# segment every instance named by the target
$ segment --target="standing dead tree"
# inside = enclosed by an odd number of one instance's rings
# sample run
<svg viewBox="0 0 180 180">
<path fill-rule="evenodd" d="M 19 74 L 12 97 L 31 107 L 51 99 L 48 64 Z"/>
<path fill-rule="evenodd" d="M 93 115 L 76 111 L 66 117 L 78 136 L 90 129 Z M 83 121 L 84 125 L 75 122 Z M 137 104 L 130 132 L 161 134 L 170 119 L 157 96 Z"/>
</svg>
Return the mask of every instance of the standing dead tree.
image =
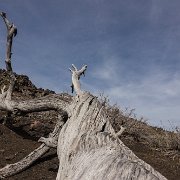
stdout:
<svg viewBox="0 0 180 180">
<path fill-rule="evenodd" d="M 20 161 L 14 164 L 10 164 L 1 169 L 0 170 L 0 178 L 5 178 L 13 175 L 25 169 L 45 153 L 52 147 L 57 148 L 57 152 L 59 160 L 59 168 L 56 180 L 65 180 L 63 179 L 72 180 L 94 180 L 92 179 L 100 180 L 109 179 L 107 180 L 122 179 L 142 179 L 146 180 L 151 179 L 160 179 L 164 180 L 167 179 L 151 167 L 151 166 L 140 159 L 127 147 L 123 143 L 118 137 L 119 133 L 116 134 L 110 123 L 103 104 L 99 102 L 97 98 L 89 93 L 81 90 L 79 81 L 80 77 L 84 73 L 88 66 L 84 66 L 79 70 L 73 65 L 73 70 L 70 69 L 72 73 L 72 87 L 75 91 L 76 95 L 71 102 L 67 102 L 59 95 L 52 95 L 41 98 L 23 101 L 18 101 L 11 98 L 15 80 L 11 65 L 11 50 L 13 39 L 17 31 L 16 27 L 7 20 L 5 13 L 0 13 L 7 27 L 7 43 L 6 66 L 7 69 L 10 73 L 10 85 L 6 92 L 4 87 L 1 91 L 0 98 L 0 110 L 7 111 L 15 114 L 54 110 L 58 112 L 58 121 L 54 130 L 47 138 L 42 137 L 39 141 L 42 145 Z"/>
</svg>

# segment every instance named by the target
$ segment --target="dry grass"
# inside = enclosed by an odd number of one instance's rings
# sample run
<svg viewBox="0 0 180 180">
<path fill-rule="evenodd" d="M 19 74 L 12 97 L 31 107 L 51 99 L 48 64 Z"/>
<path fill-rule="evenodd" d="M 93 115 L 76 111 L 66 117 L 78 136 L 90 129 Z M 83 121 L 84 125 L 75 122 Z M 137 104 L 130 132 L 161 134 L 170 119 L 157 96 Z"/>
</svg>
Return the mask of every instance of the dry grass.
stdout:
<svg viewBox="0 0 180 180">
<path fill-rule="evenodd" d="M 151 148 L 156 149 L 156 150 L 165 152 L 166 155 L 174 157 L 179 157 L 180 159 L 180 132 L 178 128 L 176 127 L 173 132 L 165 130 L 161 128 L 155 127 L 150 126 L 147 122 L 147 120 L 142 117 L 138 119 L 135 113 L 135 109 L 127 109 L 123 110 L 116 105 L 111 106 L 110 104 L 109 106 L 109 99 L 102 94 L 101 94 L 99 98 L 105 107 L 107 114 L 109 117 L 110 121 L 116 132 L 118 132 L 119 131 L 121 126 L 126 127 L 126 129 L 122 135 L 121 137 L 122 141 L 125 139 L 131 141 L 141 142 L 141 143 L 145 144 Z"/>
</svg>

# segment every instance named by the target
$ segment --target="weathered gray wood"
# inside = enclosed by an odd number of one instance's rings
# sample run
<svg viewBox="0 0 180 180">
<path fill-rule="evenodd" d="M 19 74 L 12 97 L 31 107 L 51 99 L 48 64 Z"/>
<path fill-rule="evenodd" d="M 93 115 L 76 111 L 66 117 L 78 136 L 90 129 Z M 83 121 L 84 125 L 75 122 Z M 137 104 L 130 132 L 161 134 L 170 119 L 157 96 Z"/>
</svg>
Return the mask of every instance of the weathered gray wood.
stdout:
<svg viewBox="0 0 180 180">
<path fill-rule="evenodd" d="M 4 168 L 0 169 L 0 179 L 2 179 L 11 176 L 20 172 L 26 169 L 31 165 L 38 159 L 41 157 L 50 150 L 50 147 L 56 147 L 57 145 L 58 136 L 61 129 L 67 119 L 66 120 L 66 116 L 63 116 L 63 114 L 58 116 L 58 120 L 53 132 L 49 134 L 49 137 L 47 138 L 43 138 L 43 137 L 39 139 L 39 142 L 42 142 L 43 144 L 17 163 L 11 164 L 6 165 Z"/>
<path fill-rule="evenodd" d="M 72 89 L 72 93 L 73 93 L 74 89 L 77 95 L 81 95 L 82 93 L 80 83 L 80 81 L 79 81 L 82 74 L 86 75 L 85 74 L 85 72 L 87 68 L 87 65 L 84 65 L 79 71 L 73 63 L 72 65 L 73 69 L 69 69 L 71 68 L 68 69 L 72 72 L 72 86 L 71 84 Z"/>
<path fill-rule="evenodd" d="M 6 13 L 2 12 L 1 11 L 0 15 L 3 19 L 7 29 L 7 37 L 6 52 L 6 61 L 5 59 L 6 67 L 7 71 L 12 72 L 13 72 L 11 64 L 12 47 L 12 45 L 14 36 L 15 37 L 17 33 L 17 29 L 15 25 L 8 20 L 6 16 Z"/>
<path fill-rule="evenodd" d="M 0 15 L 3 19 L 7 29 L 7 35 L 6 52 L 6 57 L 5 62 L 7 71 L 9 72 L 10 80 L 10 84 L 8 89 L 4 95 L 6 96 L 4 96 L 6 100 L 11 100 L 11 97 L 13 90 L 15 82 L 16 79 L 14 74 L 13 71 L 11 63 L 12 49 L 13 38 L 15 37 L 17 33 L 17 29 L 15 25 L 8 20 L 6 16 L 6 13 L 2 12 L 1 11 Z"/>
<path fill-rule="evenodd" d="M 71 112 L 71 116 L 63 127 L 60 133 L 58 143 L 58 149 L 57 147 L 59 162 L 60 162 L 58 171 L 57 180 L 95 180 L 102 180 L 106 179 L 110 180 L 121 179 L 135 179 L 141 180 L 160 179 L 165 180 L 166 178 L 156 171 L 149 165 L 137 157 L 129 148 L 125 146 L 122 142 L 117 136 L 108 120 L 107 116 L 102 105 L 97 99 L 97 98 L 88 93 L 85 93 L 79 97 L 79 101 L 77 102 L 75 97 L 71 105 L 69 107 L 69 111 Z"/>
<path fill-rule="evenodd" d="M 41 146 L 36 149 L 27 156 L 18 162 L 13 164 L 9 164 L 4 167 L 5 168 L 0 169 L 0 179 L 2 179 L 13 175 L 18 173 L 22 171 L 28 167 L 39 158 L 47 152 L 49 151 L 50 147 L 49 147 L 44 144 L 41 145 Z"/>
<path fill-rule="evenodd" d="M 22 101 L 12 100 L 8 100 L 0 101 L 0 110 L 12 112 L 16 113 L 20 112 L 19 113 L 23 112 L 26 113 L 43 111 L 52 110 L 58 110 L 62 109 L 62 110 L 66 111 L 67 105 L 68 107 L 69 102 L 64 99 L 62 95 L 49 95 L 47 96 L 30 100 Z"/>
<path fill-rule="evenodd" d="M 151 166 L 140 159 L 127 147 L 123 143 L 118 137 L 124 131 L 123 127 L 119 133 L 116 134 L 109 121 L 105 110 L 103 104 L 99 102 L 97 98 L 87 92 L 83 92 L 81 89 L 79 80 L 81 75 L 85 72 L 88 66 L 83 66 L 80 71 L 73 65 L 73 70 L 70 69 L 72 73 L 72 81 L 73 87 L 76 92 L 77 96 L 74 97 L 71 103 L 67 102 L 59 95 L 53 95 L 26 101 L 18 101 L 12 100 L 11 96 L 15 80 L 11 64 L 11 55 L 12 41 L 17 32 L 16 27 L 7 20 L 5 13 L 0 13 L 7 27 L 8 32 L 7 41 L 6 65 L 7 69 L 10 73 L 10 86 L 6 92 L 4 87 L 1 89 L 0 100 L 0 110 L 8 111 L 12 113 L 27 113 L 41 111 L 53 110 L 58 111 L 60 115 L 62 111 L 67 113 L 67 122 L 62 122 L 60 117 L 54 131 L 50 134 L 48 138 L 41 137 L 39 141 L 44 143 L 40 147 L 35 150 L 26 157 L 17 163 L 8 165 L 1 169 L 0 170 L 0 178 L 11 176 L 25 169 L 29 166 L 36 160 L 49 150 L 50 147 L 57 147 L 57 151 L 60 164 L 56 180 L 114 180 L 118 179 L 125 180 L 129 179 L 140 180 L 163 180 L 167 179 L 151 167 Z"/>
</svg>

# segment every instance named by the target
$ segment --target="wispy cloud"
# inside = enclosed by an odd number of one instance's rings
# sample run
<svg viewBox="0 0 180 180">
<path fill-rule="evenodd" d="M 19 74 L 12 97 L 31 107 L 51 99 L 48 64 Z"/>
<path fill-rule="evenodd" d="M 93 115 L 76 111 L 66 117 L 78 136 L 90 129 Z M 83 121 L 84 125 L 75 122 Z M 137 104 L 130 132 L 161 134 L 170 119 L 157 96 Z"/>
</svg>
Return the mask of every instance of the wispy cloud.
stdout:
<svg viewBox="0 0 180 180">
<path fill-rule="evenodd" d="M 140 81 L 122 81 L 123 76 L 121 72 L 117 70 L 119 66 L 116 66 L 116 62 L 112 62 L 105 61 L 100 67 L 95 70 L 94 75 L 101 81 L 103 80 L 107 85 L 104 86 L 104 91 L 106 95 L 108 95 L 112 103 L 116 103 L 123 107 L 127 107 L 136 108 L 136 111 L 139 116 L 144 116 L 149 119 L 151 124 L 155 124 L 161 126 L 161 122 L 162 120 L 166 129 L 169 125 L 169 121 L 173 121 L 176 125 L 180 126 L 180 121 L 179 119 L 180 115 L 179 111 L 180 107 L 180 73 L 176 72 L 174 73 L 162 70 L 155 67 L 151 67 L 147 76 L 142 75 Z M 128 77 L 128 70 L 127 73 L 123 75 Z M 123 63 L 121 63 L 121 69 L 123 69 Z"/>
<path fill-rule="evenodd" d="M 97 67 L 95 66 L 92 73 L 94 77 L 96 77 L 103 80 L 108 81 L 116 82 L 118 77 L 117 75 L 119 74 L 117 73 L 120 67 L 118 65 L 117 61 L 112 57 L 111 57 L 105 61 L 104 62 L 104 63 Z"/>
</svg>

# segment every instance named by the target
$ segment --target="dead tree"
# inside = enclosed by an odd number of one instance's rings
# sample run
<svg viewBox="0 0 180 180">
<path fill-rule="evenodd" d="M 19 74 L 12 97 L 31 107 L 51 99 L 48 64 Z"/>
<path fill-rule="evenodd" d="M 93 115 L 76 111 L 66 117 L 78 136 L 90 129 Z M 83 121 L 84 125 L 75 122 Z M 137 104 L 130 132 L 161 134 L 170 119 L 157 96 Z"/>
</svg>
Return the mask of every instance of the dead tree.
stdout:
<svg viewBox="0 0 180 180">
<path fill-rule="evenodd" d="M 71 102 L 67 102 L 59 95 L 52 95 L 41 98 L 23 101 L 18 101 L 11 98 L 15 80 L 11 64 L 11 50 L 13 39 L 17 32 L 16 27 L 8 21 L 5 13 L 1 13 L 2 18 L 3 18 L 7 28 L 7 39 L 6 66 L 7 70 L 10 74 L 10 81 L 9 88 L 5 91 L 6 87 L 2 88 L 0 96 L 0 110 L 15 114 L 19 113 L 28 113 L 42 111 L 54 110 L 58 112 L 58 121 L 54 130 L 47 139 L 43 137 L 38 141 L 43 143 L 42 145 L 20 161 L 14 164 L 10 164 L 1 169 L 0 170 L 0 178 L 5 178 L 13 175 L 25 169 L 45 153 L 52 147 L 57 148 L 57 152 L 59 160 L 59 168 L 56 180 L 94 180 L 92 179 L 100 180 L 109 179 L 107 180 L 122 179 L 136 179 L 141 180 L 160 179 L 164 180 L 167 179 L 151 167 L 151 166 L 140 159 L 127 147 L 123 143 L 117 136 L 124 130 L 122 129 L 120 133 L 115 133 L 115 132 L 110 123 L 103 104 L 99 102 L 97 98 L 88 92 L 83 92 L 81 89 L 79 80 L 81 75 L 85 73 L 87 66 L 84 66 L 79 70 L 72 64 L 73 69 L 71 70 L 72 74 L 72 87 L 76 93 Z"/>
</svg>

